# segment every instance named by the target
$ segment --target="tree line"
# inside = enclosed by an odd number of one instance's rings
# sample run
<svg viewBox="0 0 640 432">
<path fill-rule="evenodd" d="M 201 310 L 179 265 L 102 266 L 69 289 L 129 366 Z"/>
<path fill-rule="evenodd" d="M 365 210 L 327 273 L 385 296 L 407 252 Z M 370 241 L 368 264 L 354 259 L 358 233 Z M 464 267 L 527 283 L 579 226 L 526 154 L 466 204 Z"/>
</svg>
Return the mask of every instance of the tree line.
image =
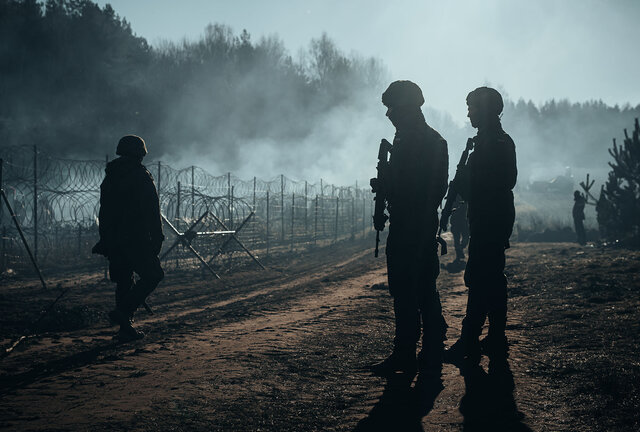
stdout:
<svg viewBox="0 0 640 432">
<path fill-rule="evenodd" d="M 133 32 L 130 24 L 108 5 L 101 7 L 89 0 L 0 0 L 0 145 L 36 145 L 66 157 L 96 158 L 113 151 L 115 140 L 124 133 L 137 133 L 153 144 L 154 157 L 175 158 L 188 154 L 188 163 L 194 163 L 194 157 L 206 151 L 233 171 L 239 162 L 239 149 L 248 142 L 263 140 L 278 150 L 270 155 L 305 154 L 305 162 L 314 163 L 320 154 L 341 145 L 359 146 L 354 153 L 370 152 L 373 167 L 380 124 L 387 125 L 379 96 L 391 79 L 383 64 L 376 59 L 344 54 L 326 34 L 310 41 L 306 49 L 293 57 L 276 35 L 253 40 L 248 30 L 237 33 L 221 23 L 207 26 L 199 40 L 163 43 L 153 46 Z M 640 106 L 611 107 L 600 101 L 577 103 L 552 100 L 538 106 L 530 101 L 505 99 L 504 127 L 516 139 L 523 182 L 535 173 L 534 165 L 544 168 L 569 166 L 590 170 L 599 165 L 606 170 L 607 150 L 612 136 L 640 114 Z M 453 155 L 473 133 L 470 126 L 459 127 L 448 115 L 426 107 L 427 120 L 444 134 Z M 356 127 L 370 132 L 352 135 L 352 140 L 328 145 L 311 136 L 328 127 L 336 129 L 330 139 L 339 140 Z M 355 125 L 353 113 L 370 113 L 379 110 Z M 363 145 L 351 141 L 373 134 L 377 137 Z M 340 113 L 352 112 L 338 121 L 327 112 Z M 564 171 L 553 168 L 556 175 Z"/>
<path fill-rule="evenodd" d="M 0 0 L 0 100 L 0 140 L 4 145 L 36 143 L 66 155 L 91 156 L 112 152 L 115 138 L 133 130 L 156 145 L 155 150 L 161 154 L 179 154 L 182 150 L 208 148 L 215 142 L 221 157 L 232 157 L 238 142 L 256 137 L 292 141 L 309 133 L 313 117 L 331 107 L 358 104 L 357 92 L 377 86 L 386 71 L 377 59 L 344 55 L 327 35 L 312 40 L 307 49 L 294 60 L 277 36 L 264 37 L 256 42 L 246 30 L 238 34 L 223 24 L 208 25 L 199 41 L 165 42 L 154 48 L 132 31 L 130 23 L 118 16 L 110 4 L 102 8 L 89 0 Z"/>
</svg>

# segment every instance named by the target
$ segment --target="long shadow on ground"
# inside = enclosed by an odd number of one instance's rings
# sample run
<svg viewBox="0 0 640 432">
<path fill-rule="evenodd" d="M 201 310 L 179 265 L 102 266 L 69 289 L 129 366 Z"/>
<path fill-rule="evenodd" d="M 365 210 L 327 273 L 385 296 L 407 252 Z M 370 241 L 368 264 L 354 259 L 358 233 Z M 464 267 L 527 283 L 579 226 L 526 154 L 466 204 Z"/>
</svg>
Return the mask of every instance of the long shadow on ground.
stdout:
<svg viewBox="0 0 640 432">
<path fill-rule="evenodd" d="M 359 422 L 353 432 L 394 431 L 423 432 L 422 418 L 430 412 L 438 395 L 442 389 L 442 381 L 438 380 L 428 385 L 418 385 L 411 387 L 414 376 L 409 376 L 401 374 L 388 378 L 382 395 L 370 412 L 368 416 Z"/>
<path fill-rule="evenodd" d="M 1 397 L 17 389 L 28 385 L 49 377 L 93 363 L 106 353 L 117 347 L 120 343 L 114 340 L 77 353 L 54 360 L 43 362 L 34 366 L 29 370 L 25 372 L 13 375 L 3 375 L 0 386 L 0 397 Z M 104 357 L 105 362 L 111 359 L 108 357 Z"/>
<path fill-rule="evenodd" d="M 531 432 L 530 428 L 520 421 L 525 417 L 517 408 L 513 394 L 515 387 L 512 373 L 508 362 L 503 361 L 499 363 L 490 364 L 488 374 L 479 366 L 470 370 L 464 370 L 465 392 L 460 404 L 460 411 L 464 417 L 463 431 L 470 432 L 492 431 L 497 432 Z"/>
</svg>

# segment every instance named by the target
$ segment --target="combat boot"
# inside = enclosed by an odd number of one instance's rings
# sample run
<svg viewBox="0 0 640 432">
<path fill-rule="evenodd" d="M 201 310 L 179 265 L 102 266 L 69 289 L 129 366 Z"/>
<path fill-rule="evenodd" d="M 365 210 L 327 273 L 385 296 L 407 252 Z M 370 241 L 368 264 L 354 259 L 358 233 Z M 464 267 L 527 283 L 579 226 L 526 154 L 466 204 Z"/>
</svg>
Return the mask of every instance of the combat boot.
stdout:
<svg viewBox="0 0 640 432">
<path fill-rule="evenodd" d="M 417 370 L 417 364 L 415 350 L 415 348 L 411 350 L 406 349 L 395 349 L 391 355 L 381 362 L 372 366 L 371 369 L 374 374 L 380 376 L 388 377 L 398 373 L 402 373 L 407 375 L 414 376 Z"/>
<path fill-rule="evenodd" d="M 480 344 L 478 339 L 482 329 L 482 320 L 471 321 L 467 315 L 463 321 L 461 336 L 449 349 L 444 352 L 444 361 L 460 368 L 467 367 L 478 366 L 481 355 Z"/>
<path fill-rule="evenodd" d="M 141 330 L 135 329 L 130 323 L 129 325 L 121 326 L 118 332 L 117 336 L 120 341 L 125 342 L 142 339 L 145 335 Z"/>
</svg>

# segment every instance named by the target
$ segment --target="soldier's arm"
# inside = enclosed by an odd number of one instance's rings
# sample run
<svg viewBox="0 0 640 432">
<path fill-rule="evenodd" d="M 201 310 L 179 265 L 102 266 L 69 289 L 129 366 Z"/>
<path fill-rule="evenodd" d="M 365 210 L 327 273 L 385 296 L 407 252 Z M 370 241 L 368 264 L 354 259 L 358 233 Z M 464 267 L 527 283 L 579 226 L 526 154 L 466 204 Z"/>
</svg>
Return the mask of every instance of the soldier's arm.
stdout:
<svg viewBox="0 0 640 432">
<path fill-rule="evenodd" d="M 113 221 L 112 194 L 109 177 L 105 177 L 100 187 L 101 191 L 100 198 L 100 205 L 98 217 L 100 241 L 105 242 L 110 238 L 113 228 Z"/>
<path fill-rule="evenodd" d="M 512 140 L 508 136 L 498 141 L 496 147 L 493 149 L 492 154 L 487 154 L 486 164 L 483 170 L 483 176 L 488 188 L 495 191 L 506 190 L 512 190 L 515 186 L 517 179 L 517 171 L 515 150 L 515 146 Z"/>
<path fill-rule="evenodd" d="M 143 190 L 143 196 L 145 219 L 151 241 L 156 245 L 159 250 L 165 237 L 163 231 L 158 192 L 152 177 L 147 173 L 144 183 Z"/>
<path fill-rule="evenodd" d="M 441 203 L 447 191 L 448 183 L 448 166 L 449 162 L 448 157 L 448 148 L 446 140 L 442 139 L 439 143 L 437 163 L 436 168 L 435 188 L 434 194 L 436 198 L 437 206 Z"/>
</svg>

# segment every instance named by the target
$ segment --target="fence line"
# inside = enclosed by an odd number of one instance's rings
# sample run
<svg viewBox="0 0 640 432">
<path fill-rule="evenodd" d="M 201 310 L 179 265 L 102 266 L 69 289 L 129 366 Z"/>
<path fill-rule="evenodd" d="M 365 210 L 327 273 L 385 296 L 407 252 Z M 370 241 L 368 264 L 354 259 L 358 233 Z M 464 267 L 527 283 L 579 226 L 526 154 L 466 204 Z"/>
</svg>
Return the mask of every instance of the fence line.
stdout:
<svg viewBox="0 0 640 432">
<path fill-rule="evenodd" d="M 328 184 L 321 179 L 318 184 L 294 180 L 282 175 L 266 180 L 257 179 L 243 180 L 229 173 L 216 177 L 196 165 L 178 170 L 157 160 L 145 164 L 156 180 L 162 212 L 180 232 L 185 230 L 207 210 L 220 219 L 206 216 L 196 230 L 203 232 L 221 230 L 221 223 L 231 230 L 236 229 L 253 211 L 254 215 L 238 234 L 238 239 L 250 249 L 263 256 L 279 251 L 311 246 L 367 234 L 371 231 L 372 195 L 368 190 L 352 186 L 345 187 Z M 92 267 L 103 265 L 103 261 L 91 255 L 90 251 L 98 236 L 97 216 L 99 207 L 100 184 L 104 177 L 105 160 L 78 160 L 57 158 L 33 148 L 19 147 L 0 147 L 0 156 L 3 160 L 3 187 L 29 241 L 33 242 L 36 259 L 46 269 L 81 266 Z M 0 270 L 25 267 L 28 263 L 6 210 L 0 207 Z M 193 246 L 207 254 L 217 250 L 225 239 L 221 236 L 197 236 Z M 186 248 L 178 247 L 165 259 L 168 266 L 194 265 L 194 258 Z M 242 255 L 241 247 L 229 241 L 229 245 L 218 260 L 232 260 Z M 174 242 L 171 231 L 165 228 L 166 248 Z"/>
</svg>

